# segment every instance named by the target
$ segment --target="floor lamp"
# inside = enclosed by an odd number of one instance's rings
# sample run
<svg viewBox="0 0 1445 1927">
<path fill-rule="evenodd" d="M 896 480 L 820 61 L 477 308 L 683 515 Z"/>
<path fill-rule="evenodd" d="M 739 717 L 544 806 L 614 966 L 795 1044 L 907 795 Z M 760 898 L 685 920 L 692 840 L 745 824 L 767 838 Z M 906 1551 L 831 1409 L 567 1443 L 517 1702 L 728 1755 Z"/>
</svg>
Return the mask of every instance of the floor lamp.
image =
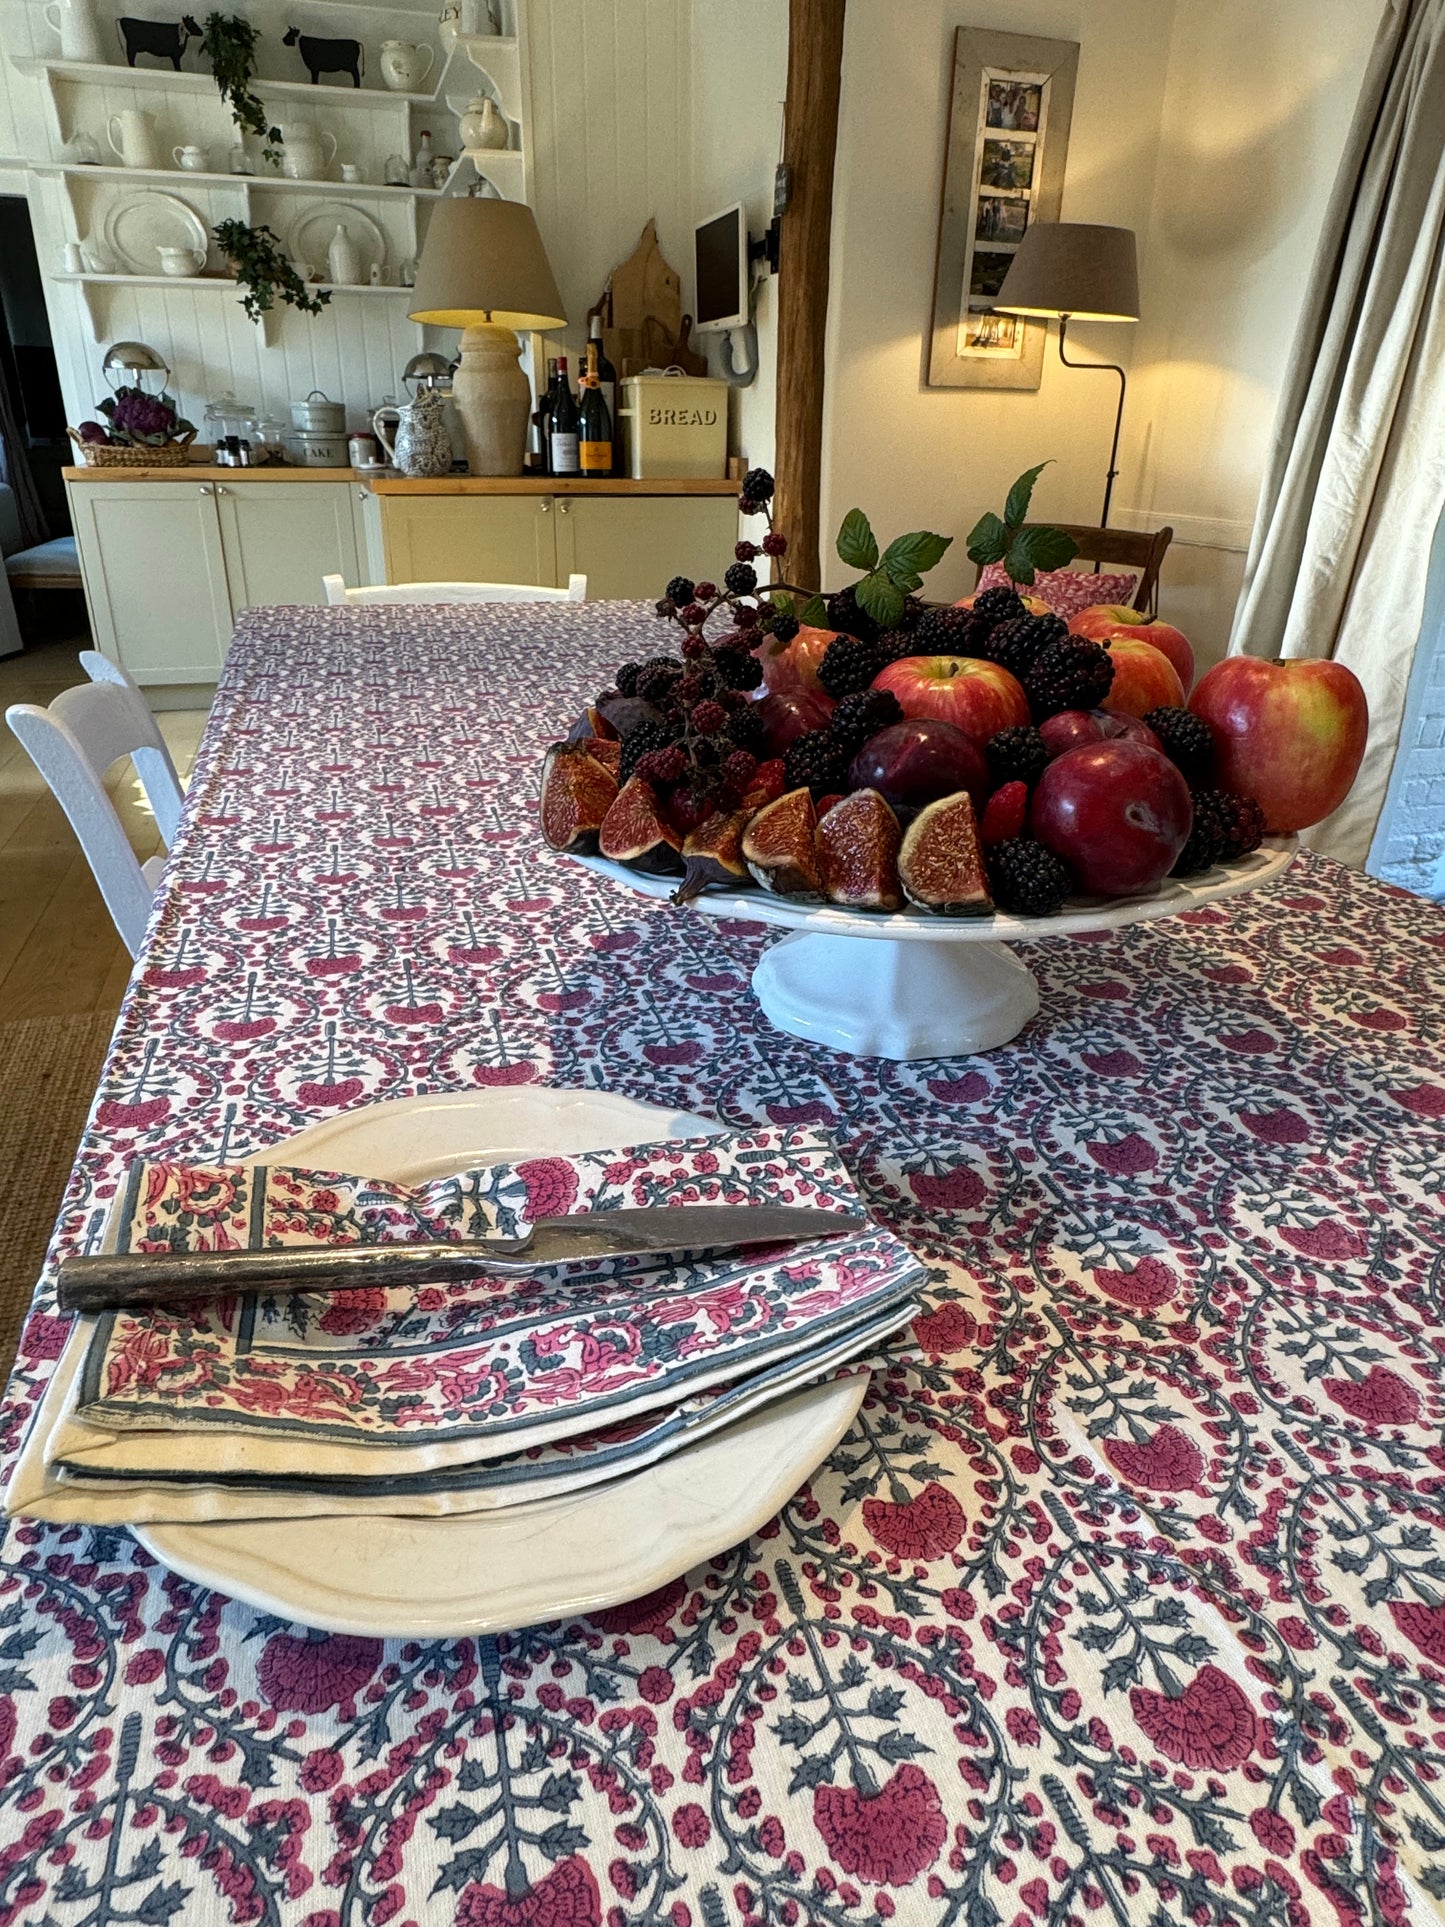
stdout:
<svg viewBox="0 0 1445 1927">
<path fill-rule="evenodd" d="M 1067 331 L 1070 321 L 1137 321 L 1139 317 L 1137 257 L 1134 231 L 1117 227 L 1074 223 L 1042 223 L 1028 228 L 992 305 L 997 312 L 1059 322 L 1059 359 L 1068 368 L 1117 373 L 1119 380 L 1119 397 L 1099 526 L 1107 526 L 1114 481 L 1126 391 L 1125 370 L 1116 364 L 1071 361 L 1066 354 Z"/>
</svg>

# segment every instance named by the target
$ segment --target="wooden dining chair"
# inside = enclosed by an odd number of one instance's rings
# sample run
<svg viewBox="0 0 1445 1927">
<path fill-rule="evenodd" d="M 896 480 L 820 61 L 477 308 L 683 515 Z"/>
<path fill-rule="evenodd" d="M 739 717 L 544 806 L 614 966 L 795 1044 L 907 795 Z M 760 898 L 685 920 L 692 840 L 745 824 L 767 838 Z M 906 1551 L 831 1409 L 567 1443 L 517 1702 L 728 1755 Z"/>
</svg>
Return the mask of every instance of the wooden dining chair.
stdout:
<svg viewBox="0 0 1445 1927">
<path fill-rule="evenodd" d="M 14 704 L 6 710 L 6 721 L 42 774 L 74 829 L 118 932 L 133 957 L 138 956 L 163 858 L 137 859 L 105 784 L 105 773 L 122 757 L 132 761 L 166 847 L 172 844 L 181 815 L 182 791 L 170 754 L 147 704 L 127 679 L 86 682 L 63 692 L 46 708 L 30 704 Z"/>
<path fill-rule="evenodd" d="M 587 575 L 573 573 L 565 589 L 512 583 L 464 582 L 420 582 L 348 589 L 340 575 L 326 574 L 322 579 L 329 606 L 341 605 L 556 602 L 580 603 L 586 600 Z"/>
<path fill-rule="evenodd" d="M 1133 606 L 1152 615 L 1157 614 L 1159 575 L 1164 556 L 1175 533 L 1170 525 L 1155 531 L 1135 531 L 1105 527 L 1063 524 L 1043 524 L 1061 530 L 1075 541 L 1079 558 L 1089 562 L 1139 569 L 1140 576 L 1133 595 Z M 984 573 L 981 565 L 976 572 L 975 583 Z M 1042 525 L 1026 523 L 1025 528 Z"/>
</svg>

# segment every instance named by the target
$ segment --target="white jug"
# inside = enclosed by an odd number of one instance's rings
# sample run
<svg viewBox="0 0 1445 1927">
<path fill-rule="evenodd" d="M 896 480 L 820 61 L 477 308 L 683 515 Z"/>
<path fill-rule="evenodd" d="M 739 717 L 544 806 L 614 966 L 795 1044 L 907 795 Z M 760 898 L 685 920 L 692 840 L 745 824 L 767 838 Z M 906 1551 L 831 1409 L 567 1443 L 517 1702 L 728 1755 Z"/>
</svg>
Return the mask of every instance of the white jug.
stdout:
<svg viewBox="0 0 1445 1927">
<path fill-rule="evenodd" d="M 199 274 L 205 265 L 207 256 L 205 250 L 184 246 L 159 246 L 158 251 L 162 271 L 167 277 L 188 278 Z"/>
<path fill-rule="evenodd" d="M 140 169 L 160 169 L 162 163 L 154 116 L 142 110 L 126 109 L 109 117 L 107 128 L 110 144 L 124 166 Z M 117 126 L 121 132 L 118 140 L 116 132 Z"/>
<path fill-rule="evenodd" d="M 419 91 L 434 65 L 435 50 L 429 46 L 397 40 L 388 40 L 382 43 L 380 58 L 381 73 L 386 86 L 395 91 Z"/>
<path fill-rule="evenodd" d="M 328 130 L 318 131 L 302 123 L 281 123 L 283 171 L 288 178 L 306 180 L 323 179 L 337 152 L 337 138 Z"/>
<path fill-rule="evenodd" d="M 434 389 L 421 390 L 412 403 L 404 407 L 385 405 L 373 415 L 373 427 L 393 464 L 405 475 L 415 478 L 434 478 L 450 473 L 453 456 L 451 441 L 445 419 L 445 406 L 442 396 Z M 386 423 L 396 422 L 395 440 L 386 433 Z"/>
<path fill-rule="evenodd" d="M 178 168 L 187 171 L 207 171 L 209 167 L 209 157 L 205 149 L 195 144 L 176 145 L 172 150 L 172 157 Z"/>
<path fill-rule="evenodd" d="M 61 58 L 68 60 L 90 63 L 101 63 L 106 59 L 92 0 L 50 0 L 43 10 L 45 18 L 59 35 Z"/>
<path fill-rule="evenodd" d="M 359 250 L 345 227 L 338 223 L 328 249 L 328 261 L 330 281 L 333 285 L 347 287 L 356 285 L 361 281 L 362 267 Z"/>
</svg>

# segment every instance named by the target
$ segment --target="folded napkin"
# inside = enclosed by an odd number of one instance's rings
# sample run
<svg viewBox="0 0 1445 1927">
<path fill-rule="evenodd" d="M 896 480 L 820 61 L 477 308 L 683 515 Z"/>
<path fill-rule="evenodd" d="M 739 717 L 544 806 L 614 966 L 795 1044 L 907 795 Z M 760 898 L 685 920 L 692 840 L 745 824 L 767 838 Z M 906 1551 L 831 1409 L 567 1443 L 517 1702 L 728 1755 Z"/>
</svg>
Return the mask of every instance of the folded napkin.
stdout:
<svg viewBox="0 0 1445 1927">
<path fill-rule="evenodd" d="M 38 1512 L 62 1490 L 78 1503 L 113 1497 L 112 1519 L 151 1517 L 157 1491 L 185 1517 L 217 1517 L 206 1495 L 224 1486 L 256 1517 L 258 1494 L 286 1495 L 286 1509 L 355 1511 L 363 1498 L 385 1512 L 473 1509 L 608 1475 L 660 1455 L 874 1346 L 905 1317 L 924 1271 L 903 1244 L 873 1224 L 855 1235 L 777 1254 L 736 1254 L 698 1262 L 630 1260 L 516 1276 L 477 1274 L 458 1284 L 225 1300 L 178 1310 L 120 1311 L 79 1322 L 5 1499 L 9 1510 Z M 480 1168 L 418 1188 L 276 1165 L 198 1170 L 161 1162 L 134 1167 L 117 1208 L 116 1249 L 164 1249 L 519 1236 L 536 1216 L 632 1205 L 765 1201 L 860 1209 L 846 1171 L 826 1138 L 804 1130 L 763 1130 Z"/>
</svg>

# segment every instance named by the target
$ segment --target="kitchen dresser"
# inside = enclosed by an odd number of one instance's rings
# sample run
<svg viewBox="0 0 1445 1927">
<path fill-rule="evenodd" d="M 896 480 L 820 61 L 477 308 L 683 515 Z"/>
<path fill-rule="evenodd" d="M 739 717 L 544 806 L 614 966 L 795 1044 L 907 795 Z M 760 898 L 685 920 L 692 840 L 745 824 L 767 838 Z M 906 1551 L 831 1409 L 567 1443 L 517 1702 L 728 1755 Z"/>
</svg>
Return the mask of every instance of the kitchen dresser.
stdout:
<svg viewBox="0 0 1445 1927">
<path fill-rule="evenodd" d="M 338 573 L 351 585 L 422 580 L 487 580 L 563 586 L 574 571 L 587 574 L 589 599 L 654 598 L 675 572 L 722 579 L 738 535 L 735 480 L 582 481 L 569 478 L 366 479 L 353 470 L 213 468 L 194 464 L 184 469 L 66 469 L 67 486 L 95 644 L 165 702 L 215 683 L 240 611 L 280 603 L 320 604 L 322 574 Z"/>
</svg>

